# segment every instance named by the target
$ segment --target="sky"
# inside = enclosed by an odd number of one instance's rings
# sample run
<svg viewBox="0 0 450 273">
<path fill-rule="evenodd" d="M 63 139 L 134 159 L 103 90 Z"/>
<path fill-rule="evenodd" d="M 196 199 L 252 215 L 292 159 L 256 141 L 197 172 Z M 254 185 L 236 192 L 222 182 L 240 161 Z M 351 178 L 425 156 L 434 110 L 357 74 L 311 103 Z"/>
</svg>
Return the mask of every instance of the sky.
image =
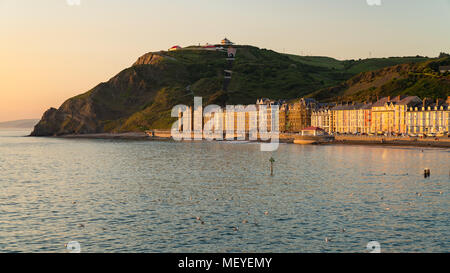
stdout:
<svg viewBox="0 0 450 273">
<path fill-rule="evenodd" d="M 434 57 L 443 51 L 450 52 L 450 0 L 226 0 L 12 0 L 0 0 L 0 121 L 41 117 L 44 111 L 51 107 L 58 108 L 67 98 L 86 92 L 99 83 L 106 81 L 130 65 L 140 56 L 151 51 L 165 50 L 174 45 L 185 46 L 219 42 L 224 36 L 239 44 L 247 44 L 282 52 L 303 55 L 328 56 L 340 59 L 420 55 Z"/>
</svg>

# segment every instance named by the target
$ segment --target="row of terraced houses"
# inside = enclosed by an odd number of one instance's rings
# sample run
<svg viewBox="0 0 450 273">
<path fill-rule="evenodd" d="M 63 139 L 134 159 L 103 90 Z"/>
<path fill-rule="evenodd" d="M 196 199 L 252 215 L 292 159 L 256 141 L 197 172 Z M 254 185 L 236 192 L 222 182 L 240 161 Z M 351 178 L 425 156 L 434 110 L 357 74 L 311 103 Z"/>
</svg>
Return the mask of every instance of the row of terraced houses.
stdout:
<svg viewBox="0 0 450 273">
<path fill-rule="evenodd" d="M 384 97 L 372 103 L 320 103 L 311 98 L 303 98 L 289 102 L 285 100 L 258 99 L 255 105 L 242 106 L 241 110 L 228 112 L 224 110 L 213 114 L 207 117 L 202 117 L 203 109 L 193 110 L 193 106 L 187 107 L 185 114 L 179 111 L 179 118 L 183 117 L 183 122 L 178 124 L 179 130 L 186 128 L 196 131 L 204 127 L 209 120 L 215 120 L 209 124 L 214 130 L 231 126 L 236 133 L 242 134 L 247 133 L 257 126 L 261 126 L 262 117 L 268 132 L 273 128 L 278 128 L 281 133 L 298 133 L 311 126 L 321 128 L 328 133 L 351 134 L 411 134 L 448 133 L 450 128 L 450 96 L 445 100 L 440 99 L 436 100 L 422 99 L 416 96 L 397 96 L 395 97 Z M 277 114 L 273 110 L 278 111 L 278 121 L 273 119 Z"/>
<path fill-rule="evenodd" d="M 311 126 L 320 127 L 329 133 L 347 133 L 354 134 L 358 133 L 375 134 L 402 134 L 435 133 L 442 133 L 449 132 L 450 122 L 450 96 L 445 100 L 439 100 L 421 99 L 416 96 L 398 96 L 394 97 L 384 97 L 373 103 L 350 103 L 335 105 L 337 104 L 325 104 L 313 110 L 311 114 Z"/>
</svg>

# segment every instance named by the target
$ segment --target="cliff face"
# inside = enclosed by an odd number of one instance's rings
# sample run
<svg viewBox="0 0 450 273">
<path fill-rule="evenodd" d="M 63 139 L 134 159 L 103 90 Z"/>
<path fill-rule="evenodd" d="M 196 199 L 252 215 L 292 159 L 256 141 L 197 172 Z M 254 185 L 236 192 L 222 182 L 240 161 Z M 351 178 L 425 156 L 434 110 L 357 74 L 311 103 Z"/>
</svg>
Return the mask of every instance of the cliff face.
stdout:
<svg viewBox="0 0 450 273">
<path fill-rule="evenodd" d="M 224 85 L 224 69 L 230 69 L 230 65 L 226 59 L 226 52 L 201 50 L 197 48 L 190 48 L 177 51 L 148 53 L 142 56 L 130 67 L 122 71 L 108 81 L 98 85 L 88 92 L 69 99 L 57 109 L 53 108 L 46 111 L 31 135 L 40 136 L 110 132 L 141 131 L 152 128 L 170 128 L 174 120 L 170 115 L 172 107 L 178 104 L 192 105 L 194 96 L 202 96 L 204 103 L 221 105 L 254 103 L 258 97 L 282 98 L 289 99 L 307 95 L 325 87 L 335 86 L 369 67 L 365 62 L 352 61 L 351 65 L 340 65 L 340 61 L 329 58 L 317 57 L 304 57 L 280 54 L 273 51 L 247 46 L 236 46 L 237 50 L 236 58 L 231 67 L 233 72 L 231 81 L 227 82 L 227 90 L 222 90 Z M 382 68 L 393 62 L 400 63 L 405 60 L 399 58 L 388 62 L 374 59 L 370 61 L 370 67 Z M 325 99 L 336 95 L 332 92 L 320 92 Z"/>
<path fill-rule="evenodd" d="M 148 53 L 141 57 L 129 68 L 122 71 L 107 82 L 98 85 L 86 93 L 69 99 L 62 104 L 58 109 L 52 108 L 46 111 L 41 120 L 35 127 L 32 136 L 46 136 L 70 134 L 81 134 L 107 132 L 138 131 L 148 128 L 148 122 L 128 121 L 133 115 L 151 107 L 159 106 L 152 115 L 151 122 L 156 122 L 160 118 L 167 118 L 167 113 L 160 113 L 168 110 L 177 103 L 186 102 L 186 87 L 191 82 L 190 77 L 194 83 L 199 76 L 194 75 L 199 71 L 188 71 L 186 65 L 172 57 L 153 53 Z"/>
</svg>

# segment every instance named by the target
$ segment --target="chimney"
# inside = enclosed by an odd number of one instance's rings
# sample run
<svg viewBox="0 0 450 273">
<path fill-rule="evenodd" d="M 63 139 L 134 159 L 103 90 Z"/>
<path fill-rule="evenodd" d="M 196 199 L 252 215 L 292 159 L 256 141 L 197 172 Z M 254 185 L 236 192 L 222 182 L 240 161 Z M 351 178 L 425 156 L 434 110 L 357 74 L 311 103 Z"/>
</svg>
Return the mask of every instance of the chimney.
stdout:
<svg viewBox="0 0 450 273">
<path fill-rule="evenodd" d="M 450 96 L 448 96 L 446 103 L 449 104 L 450 104 Z"/>
<path fill-rule="evenodd" d="M 390 102 L 391 101 L 391 97 L 389 95 L 387 101 Z"/>
<path fill-rule="evenodd" d="M 398 98 L 398 102 L 399 101 L 401 100 L 401 96 L 399 94 L 397 98 Z"/>
<path fill-rule="evenodd" d="M 423 101 L 423 108 L 425 108 L 426 104 L 427 98 L 424 98 Z"/>
</svg>

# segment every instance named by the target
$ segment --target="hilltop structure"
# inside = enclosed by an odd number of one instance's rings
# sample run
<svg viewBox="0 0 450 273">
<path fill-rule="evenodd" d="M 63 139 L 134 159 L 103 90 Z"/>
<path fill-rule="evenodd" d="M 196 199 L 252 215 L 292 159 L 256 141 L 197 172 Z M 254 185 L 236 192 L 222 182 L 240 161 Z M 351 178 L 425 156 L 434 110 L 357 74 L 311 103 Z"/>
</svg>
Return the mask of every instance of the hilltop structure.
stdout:
<svg viewBox="0 0 450 273">
<path fill-rule="evenodd" d="M 174 45 L 176 46 L 172 46 L 172 47 L 167 50 L 169 51 L 175 51 L 180 49 L 182 48 L 178 45 Z"/>
<path fill-rule="evenodd" d="M 228 46 L 235 44 L 229 40 L 230 39 L 224 38 L 225 39 L 221 40 L 221 45 Z"/>
</svg>

